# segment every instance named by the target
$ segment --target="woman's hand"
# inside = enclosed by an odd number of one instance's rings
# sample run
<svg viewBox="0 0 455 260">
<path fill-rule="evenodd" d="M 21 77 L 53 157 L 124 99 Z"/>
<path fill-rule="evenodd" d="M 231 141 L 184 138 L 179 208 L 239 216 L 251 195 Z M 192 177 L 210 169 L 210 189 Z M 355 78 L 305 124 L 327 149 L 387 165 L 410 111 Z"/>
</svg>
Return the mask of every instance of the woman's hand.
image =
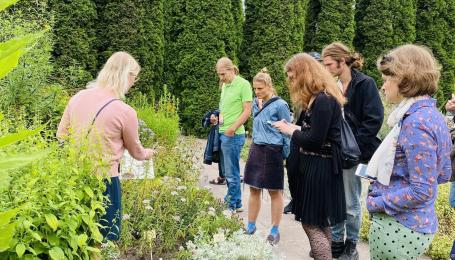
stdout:
<svg viewBox="0 0 455 260">
<path fill-rule="evenodd" d="M 145 159 L 148 160 L 152 159 L 155 154 L 156 154 L 156 150 L 154 149 L 146 148 L 148 149 L 144 149 L 146 150 L 146 154 L 147 154 Z"/>
<path fill-rule="evenodd" d="M 294 131 L 299 129 L 300 127 L 283 120 L 272 123 L 272 126 L 278 129 L 280 132 L 289 136 L 293 136 L 292 135 Z"/>
</svg>

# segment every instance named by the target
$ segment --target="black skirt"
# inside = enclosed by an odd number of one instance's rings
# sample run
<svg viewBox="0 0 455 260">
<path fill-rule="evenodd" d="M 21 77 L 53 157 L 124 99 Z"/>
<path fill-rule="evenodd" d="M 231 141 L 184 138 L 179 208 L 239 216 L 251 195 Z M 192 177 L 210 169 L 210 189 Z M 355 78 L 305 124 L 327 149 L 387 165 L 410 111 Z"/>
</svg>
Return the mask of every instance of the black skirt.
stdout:
<svg viewBox="0 0 455 260">
<path fill-rule="evenodd" d="M 332 226 L 345 220 L 346 218 L 346 207 L 342 174 L 337 174 L 333 162 L 334 158 L 326 158 L 319 156 L 300 153 L 298 173 L 293 177 L 294 185 L 293 206 L 292 213 L 295 214 L 295 219 L 305 224 L 323 227 Z"/>
<path fill-rule="evenodd" d="M 248 159 L 246 163 L 244 175 L 244 182 L 252 187 L 260 189 L 282 190 L 284 186 L 284 170 L 283 163 L 282 146 L 278 145 L 261 145 L 253 143 L 250 148 Z"/>
</svg>

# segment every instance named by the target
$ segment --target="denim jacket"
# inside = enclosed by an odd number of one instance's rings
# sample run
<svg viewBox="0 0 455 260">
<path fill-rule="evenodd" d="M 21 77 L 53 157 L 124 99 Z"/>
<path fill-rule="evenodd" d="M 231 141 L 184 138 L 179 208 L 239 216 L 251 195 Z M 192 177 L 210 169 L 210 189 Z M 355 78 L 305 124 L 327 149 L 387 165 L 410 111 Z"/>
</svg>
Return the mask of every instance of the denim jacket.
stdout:
<svg viewBox="0 0 455 260">
<path fill-rule="evenodd" d="M 253 142 L 256 144 L 262 144 L 283 145 L 283 158 L 287 158 L 289 154 L 290 148 L 290 138 L 287 136 L 282 134 L 275 128 L 268 123 L 268 121 L 271 123 L 285 119 L 287 122 L 291 122 L 291 116 L 289 107 L 287 103 L 281 98 L 277 100 L 265 107 L 263 111 L 260 112 L 257 101 L 256 97 L 253 102 Z M 262 104 L 266 106 L 266 103 Z"/>
<path fill-rule="evenodd" d="M 212 114 L 216 116 L 220 115 L 219 114 L 219 110 L 213 110 L 215 111 L 210 111 L 205 114 L 202 120 L 202 127 L 211 127 L 207 140 L 207 142 L 204 153 L 204 158 L 203 160 L 204 164 L 212 165 L 212 162 L 218 163 L 219 161 L 220 143 L 219 138 L 219 134 L 218 132 L 219 128 L 218 124 L 212 127 L 210 123 L 210 117 Z"/>
</svg>

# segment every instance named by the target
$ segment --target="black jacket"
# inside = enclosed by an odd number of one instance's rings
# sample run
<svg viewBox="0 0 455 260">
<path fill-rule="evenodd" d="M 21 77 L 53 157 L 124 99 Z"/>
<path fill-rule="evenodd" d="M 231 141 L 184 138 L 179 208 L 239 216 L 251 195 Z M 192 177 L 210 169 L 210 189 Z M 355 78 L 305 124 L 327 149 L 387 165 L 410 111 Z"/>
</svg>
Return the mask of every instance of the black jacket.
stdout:
<svg viewBox="0 0 455 260">
<path fill-rule="evenodd" d="M 351 73 L 352 79 L 345 94 L 348 101 L 344 107 L 346 120 L 353 131 L 362 154 L 361 155 L 361 162 L 368 162 L 373 154 L 381 142 L 377 135 L 382 125 L 384 117 L 384 110 L 377 86 L 374 80 L 370 77 L 352 68 Z"/>
</svg>

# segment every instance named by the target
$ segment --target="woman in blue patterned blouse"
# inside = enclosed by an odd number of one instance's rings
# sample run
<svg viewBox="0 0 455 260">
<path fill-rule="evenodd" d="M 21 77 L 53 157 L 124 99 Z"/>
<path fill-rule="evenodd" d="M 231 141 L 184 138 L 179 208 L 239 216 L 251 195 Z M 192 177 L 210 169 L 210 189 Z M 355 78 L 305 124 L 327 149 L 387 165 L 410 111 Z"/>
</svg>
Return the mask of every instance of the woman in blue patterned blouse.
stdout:
<svg viewBox="0 0 455 260">
<path fill-rule="evenodd" d="M 438 222 L 434 206 L 437 195 L 438 185 L 449 180 L 451 172 L 451 165 L 449 157 L 452 145 L 448 128 L 441 113 L 437 109 L 435 100 L 430 97 L 436 92 L 440 75 L 440 69 L 435 59 L 427 48 L 414 45 L 403 45 L 393 50 L 377 61 L 378 68 L 381 73 L 384 82 L 382 88 L 387 101 L 395 105 L 395 109 L 390 114 L 387 123 L 392 129 L 373 156 L 367 168 L 368 174 L 378 179 L 371 184 L 367 198 L 367 208 L 372 216 L 372 224 L 370 229 L 369 238 L 371 259 L 416 259 L 427 250 L 437 230 Z"/>
</svg>

